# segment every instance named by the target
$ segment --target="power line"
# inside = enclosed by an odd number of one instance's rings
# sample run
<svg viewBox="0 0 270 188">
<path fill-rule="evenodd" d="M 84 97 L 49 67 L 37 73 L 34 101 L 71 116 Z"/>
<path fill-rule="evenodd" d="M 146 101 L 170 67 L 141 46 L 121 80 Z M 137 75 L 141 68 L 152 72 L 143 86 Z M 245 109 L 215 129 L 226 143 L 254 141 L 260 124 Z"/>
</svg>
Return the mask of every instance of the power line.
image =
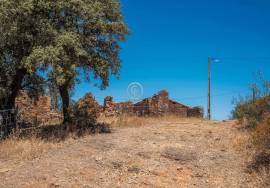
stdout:
<svg viewBox="0 0 270 188">
<path fill-rule="evenodd" d="M 226 60 L 270 60 L 270 57 L 222 57 L 219 59 Z"/>
<path fill-rule="evenodd" d="M 226 92 L 218 94 L 211 95 L 214 97 L 225 96 L 234 95 L 232 94 L 237 94 L 249 91 L 247 90 L 240 90 L 238 91 Z M 205 98 L 208 96 L 207 95 L 203 96 L 191 97 L 179 98 L 180 100 L 195 99 L 200 99 Z"/>
<path fill-rule="evenodd" d="M 207 95 L 200 95 L 202 96 L 186 97 L 174 97 L 170 98 L 171 100 L 180 101 L 190 100 L 205 99 L 207 98 Z M 212 97 L 217 97 L 226 96 L 235 95 L 248 92 L 247 88 L 246 90 L 241 90 L 237 91 L 227 92 L 217 94 L 213 94 Z M 114 98 L 113 96 L 113 100 L 117 102 L 117 101 L 122 102 L 120 101 L 125 102 L 131 101 L 128 97 L 118 98 Z M 101 100 L 101 101 L 105 99 L 105 96 L 104 98 L 102 97 L 98 97 L 94 96 L 95 99 L 97 100 Z M 148 98 L 150 97 L 145 97 L 146 98 L 143 98 L 139 101 L 145 100 L 143 99 Z"/>
</svg>

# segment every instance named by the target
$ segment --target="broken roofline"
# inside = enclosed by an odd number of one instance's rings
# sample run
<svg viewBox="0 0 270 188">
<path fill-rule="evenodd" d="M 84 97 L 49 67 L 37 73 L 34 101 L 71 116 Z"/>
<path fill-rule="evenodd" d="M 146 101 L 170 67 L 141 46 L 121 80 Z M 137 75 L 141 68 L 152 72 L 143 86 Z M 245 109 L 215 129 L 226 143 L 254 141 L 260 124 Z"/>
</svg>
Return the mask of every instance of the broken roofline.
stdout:
<svg viewBox="0 0 270 188">
<path fill-rule="evenodd" d="M 177 104 L 175 105 L 180 105 L 184 108 L 192 109 L 192 107 L 188 106 L 176 101 L 169 99 L 169 94 L 166 90 L 162 90 L 160 91 L 156 94 L 155 94 L 151 97 L 146 98 L 139 102 L 134 104 L 136 106 L 138 106 L 146 102 L 147 101 L 151 100 L 156 97 L 163 96 L 161 95 L 165 96 L 164 95 L 168 98 L 169 102 L 170 103 Z"/>
<path fill-rule="evenodd" d="M 174 101 L 170 99 L 169 98 L 169 102 L 172 103 L 179 105 L 181 105 L 185 108 L 192 109 L 192 107 L 188 106 L 176 101 Z"/>
<path fill-rule="evenodd" d="M 185 117 L 198 117 L 202 118 L 203 116 L 203 109 L 201 108 L 195 107 L 193 108 L 180 103 L 169 99 L 169 95 L 167 91 L 163 90 L 157 93 L 151 97 L 143 99 L 142 101 L 134 104 L 135 103 L 129 102 L 123 102 L 117 103 L 113 102 L 113 98 L 111 97 L 106 97 L 104 100 L 104 105 L 103 110 L 105 114 L 105 116 L 117 116 L 123 114 L 133 114 L 139 116 L 161 116 L 167 114 L 174 114 L 178 116 Z"/>
</svg>

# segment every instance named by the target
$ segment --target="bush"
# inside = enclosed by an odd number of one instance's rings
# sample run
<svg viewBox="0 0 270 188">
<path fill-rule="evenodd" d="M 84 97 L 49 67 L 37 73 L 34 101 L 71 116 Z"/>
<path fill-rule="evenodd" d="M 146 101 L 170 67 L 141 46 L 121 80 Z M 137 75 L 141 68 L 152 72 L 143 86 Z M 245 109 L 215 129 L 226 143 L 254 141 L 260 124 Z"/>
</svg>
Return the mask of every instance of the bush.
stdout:
<svg viewBox="0 0 270 188">
<path fill-rule="evenodd" d="M 269 113 L 265 115 L 264 120 L 260 123 L 258 125 L 255 130 L 254 135 L 253 133 L 253 138 L 255 145 L 259 147 L 260 149 L 265 150 L 270 150 L 270 113 Z"/>
<path fill-rule="evenodd" d="M 100 111 L 100 107 L 91 93 L 87 93 L 85 96 L 76 103 L 71 111 L 72 115 L 72 126 L 77 130 L 84 131 L 89 129 L 94 129 L 94 128 L 97 124 L 97 118 Z"/>
<path fill-rule="evenodd" d="M 232 113 L 234 119 L 238 119 L 240 123 L 245 123 L 248 128 L 255 128 L 264 120 L 265 114 L 270 113 L 270 96 L 266 96 L 268 97 L 263 97 L 254 101 L 252 100 L 248 100 L 244 101 L 242 100 L 238 102 L 237 103 Z"/>
<path fill-rule="evenodd" d="M 238 102 L 233 112 L 233 117 L 239 120 L 241 124 L 245 124 L 248 128 L 252 128 L 252 140 L 256 150 L 252 163 L 248 166 L 252 169 L 258 170 L 262 168 L 270 169 L 270 96 L 266 96 L 268 97 L 263 97 L 256 100 L 255 101 L 249 100 Z"/>
</svg>

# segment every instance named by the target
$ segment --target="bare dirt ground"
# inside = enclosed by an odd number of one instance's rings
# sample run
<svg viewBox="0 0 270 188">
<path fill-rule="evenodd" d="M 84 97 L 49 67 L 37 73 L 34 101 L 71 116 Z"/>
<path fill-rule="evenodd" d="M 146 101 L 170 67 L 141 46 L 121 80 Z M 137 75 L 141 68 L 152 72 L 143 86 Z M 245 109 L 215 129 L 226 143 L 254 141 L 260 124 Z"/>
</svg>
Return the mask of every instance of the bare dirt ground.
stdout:
<svg viewBox="0 0 270 188">
<path fill-rule="evenodd" d="M 143 126 L 137 127 L 114 128 L 112 134 L 103 134 L 72 140 L 65 141 L 60 147 L 53 148 L 36 158 L 22 162 L 15 162 L 11 160 L 0 158 L 0 187 L 6 188 L 13 187 L 115 187 L 234 187 L 260 187 L 246 171 L 246 165 L 241 153 L 236 151 L 234 145 L 239 132 L 235 126 L 235 122 L 213 122 L 198 120 L 176 120 L 174 121 L 162 121 Z"/>
</svg>

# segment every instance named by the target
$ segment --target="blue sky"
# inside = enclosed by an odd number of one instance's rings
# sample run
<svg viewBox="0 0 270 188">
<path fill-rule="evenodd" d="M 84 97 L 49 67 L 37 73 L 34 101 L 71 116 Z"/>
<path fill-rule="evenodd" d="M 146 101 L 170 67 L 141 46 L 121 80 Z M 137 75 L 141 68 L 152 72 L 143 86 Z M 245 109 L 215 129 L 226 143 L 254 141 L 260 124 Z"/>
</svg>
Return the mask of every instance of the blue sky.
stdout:
<svg viewBox="0 0 270 188">
<path fill-rule="evenodd" d="M 232 109 L 232 96 L 245 95 L 249 92 L 249 84 L 254 81 L 254 74 L 259 70 L 263 71 L 265 78 L 270 79 L 270 1 L 265 0 L 163 0 L 122 0 L 123 12 L 125 19 L 131 30 L 132 34 L 122 46 L 121 58 L 122 64 L 120 79 L 112 78 L 110 86 L 106 90 L 102 91 L 88 83 L 82 83 L 77 86 L 73 98 L 77 99 L 81 97 L 87 92 L 92 92 L 101 104 L 105 96 L 110 95 L 114 97 L 116 101 L 124 101 L 129 99 L 126 89 L 131 82 L 140 82 L 144 88 L 144 97 L 148 97 L 160 90 L 165 89 L 169 91 L 171 98 L 188 105 L 195 106 L 203 106 L 206 111 L 207 97 L 207 57 L 211 56 L 220 59 L 220 63 L 213 64 L 212 76 L 213 114 L 213 119 L 227 119 Z"/>
</svg>

